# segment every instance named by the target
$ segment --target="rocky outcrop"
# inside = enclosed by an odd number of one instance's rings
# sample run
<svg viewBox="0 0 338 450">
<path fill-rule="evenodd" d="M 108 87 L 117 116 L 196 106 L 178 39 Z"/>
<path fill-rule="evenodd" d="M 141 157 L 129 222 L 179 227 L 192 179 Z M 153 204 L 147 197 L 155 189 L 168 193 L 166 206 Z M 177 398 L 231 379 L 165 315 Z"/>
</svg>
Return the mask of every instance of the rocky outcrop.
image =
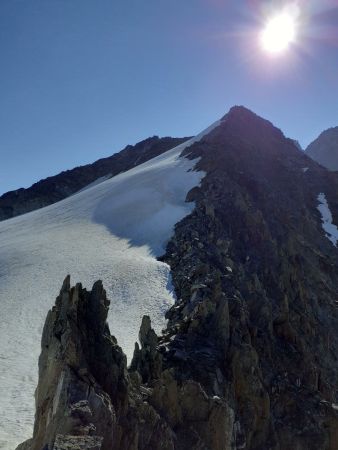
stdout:
<svg viewBox="0 0 338 450">
<path fill-rule="evenodd" d="M 110 334 L 105 322 L 109 304 L 100 282 L 96 283 L 89 294 L 79 284 L 70 290 L 69 277 L 67 277 L 56 301 L 56 305 L 48 314 L 42 336 L 42 351 L 39 361 L 39 383 L 36 393 L 36 417 L 33 440 L 30 449 L 52 448 L 58 449 L 77 448 L 111 448 L 117 429 L 117 414 L 125 412 L 127 395 L 126 358 Z"/>
<path fill-rule="evenodd" d="M 36 414 L 33 438 L 19 446 L 17 450 L 61 450 L 82 449 L 105 450 L 119 449 L 124 450 L 150 449 L 159 450 L 183 449 L 187 448 L 225 450 L 230 449 L 234 415 L 232 411 L 223 399 L 208 396 L 200 384 L 192 380 L 182 382 L 176 379 L 170 370 L 162 370 L 160 353 L 157 348 L 158 339 L 147 316 L 143 318 L 140 333 L 141 348 L 137 348 L 132 365 L 128 373 L 125 356 L 110 332 L 106 321 L 109 304 L 101 282 L 95 283 L 90 293 L 79 284 L 71 288 L 69 275 L 65 280 L 55 305 L 48 314 L 42 336 L 42 350 L 39 362 L 39 381 L 36 393 Z"/>
<path fill-rule="evenodd" d="M 328 171 L 309 158 L 271 124 L 242 107 L 235 107 L 224 117 L 219 127 L 184 151 L 187 158 L 200 158 L 197 167 L 207 173 L 200 186 L 189 192 L 187 200 L 196 202 L 194 212 L 179 222 L 162 258 L 171 265 L 177 302 L 167 313 L 168 324 L 161 337 L 155 334 L 148 316 L 143 318 L 132 362 L 128 370 L 122 352 L 106 326 L 107 300 L 99 282 L 90 294 L 78 286 L 71 289 L 67 278 L 55 307 L 48 316 L 43 338 L 39 384 L 37 391 L 37 415 L 33 439 L 21 448 L 33 450 L 65 448 L 93 448 L 88 445 L 100 445 L 103 450 L 165 449 L 228 450 L 337 450 L 338 410 L 338 311 L 337 306 L 338 250 L 324 234 L 317 203 L 318 192 L 325 192 L 334 222 L 338 224 L 338 176 Z M 69 375 L 64 397 L 57 395 L 60 377 L 62 372 Z M 72 408 L 88 408 L 91 414 L 77 413 L 78 422 L 72 422 Z M 106 401 L 90 403 L 88 391 Z M 81 395 L 73 397 L 68 394 L 74 391 Z M 102 416 L 108 425 L 102 428 Z M 78 439 L 78 447 L 71 440 Z"/>
<path fill-rule="evenodd" d="M 24 189 L 23 188 L 3 194 L 0 198 L 0 221 L 4 220 L 44 207 L 61 200 L 77 192 L 91 183 L 102 177 L 111 177 L 126 171 L 163 153 L 187 140 L 189 138 L 173 138 L 167 137 L 161 138 L 154 136 L 138 143 L 134 146 L 128 145 L 125 149 L 106 158 L 101 159 L 93 163 L 62 172 L 55 176 L 50 177 L 33 184 L 30 188 Z"/>
<path fill-rule="evenodd" d="M 135 348 L 132 362 L 131 363 L 130 370 L 133 372 L 137 371 L 141 376 L 142 382 L 147 382 L 151 380 L 160 378 L 162 370 L 162 359 L 161 355 L 157 350 L 158 342 L 158 338 L 151 326 L 151 321 L 149 316 L 143 316 L 142 322 L 139 334 L 139 340 L 141 345 L 141 349 L 138 343 L 135 343 Z"/>
</svg>

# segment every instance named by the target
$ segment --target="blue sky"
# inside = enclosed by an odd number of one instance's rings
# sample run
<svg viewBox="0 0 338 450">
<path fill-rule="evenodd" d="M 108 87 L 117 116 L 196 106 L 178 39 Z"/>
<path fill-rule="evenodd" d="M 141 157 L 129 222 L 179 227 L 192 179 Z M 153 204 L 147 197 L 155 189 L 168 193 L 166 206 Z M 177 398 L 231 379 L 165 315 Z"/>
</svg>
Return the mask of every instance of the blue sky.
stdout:
<svg viewBox="0 0 338 450">
<path fill-rule="evenodd" d="M 278 58 L 263 53 L 258 44 L 258 37 L 267 7 L 277 9 L 284 1 L 178 0 L 0 0 L 0 192 L 27 186 L 42 178 L 111 154 L 127 145 L 153 135 L 187 136 L 195 134 L 225 113 L 233 104 L 243 104 L 276 124 L 289 136 L 306 145 L 324 129 L 338 124 L 338 5 L 336 0 L 299 0 L 302 23 L 296 45 Z"/>
</svg>

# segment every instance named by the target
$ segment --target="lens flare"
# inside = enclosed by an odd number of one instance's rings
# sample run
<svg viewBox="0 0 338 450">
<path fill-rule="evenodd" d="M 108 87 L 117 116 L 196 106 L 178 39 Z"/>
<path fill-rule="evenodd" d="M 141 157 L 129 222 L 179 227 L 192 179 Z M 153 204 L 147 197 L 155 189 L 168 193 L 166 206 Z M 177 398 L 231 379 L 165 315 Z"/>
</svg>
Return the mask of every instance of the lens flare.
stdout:
<svg viewBox="0 0 338 450">
<path fill-rule="evenodd" d="M 271 53 L 279 53 L 287 49 L 291 43 L 295 42 L 296 37 L 297 21 L 296 16 L 290 11 L 285 11 L 281 13 L 276 15 L 268 20 L 260 36 L 263 49 Z"/>
</svg>

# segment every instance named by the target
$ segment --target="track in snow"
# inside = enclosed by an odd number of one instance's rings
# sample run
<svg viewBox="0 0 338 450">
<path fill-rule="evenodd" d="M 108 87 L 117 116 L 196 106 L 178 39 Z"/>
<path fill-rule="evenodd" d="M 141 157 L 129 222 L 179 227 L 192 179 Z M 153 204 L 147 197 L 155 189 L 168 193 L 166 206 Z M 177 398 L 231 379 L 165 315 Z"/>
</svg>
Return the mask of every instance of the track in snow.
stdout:
<svg viewBox="0 0 338 450">
<path fill-rule="evenodd" d="M 102 279 L 111 303 L 108 320 L 111 330 L 130 360 L 143 314 L 150 314 L 156 332 L 165 326 L 164 313 L 174 299 L 170 284 L 170 273 L 169 266 L 156 260 L 156 256 L 161 255 L 176 223 L 192 211 L 194 205 L 185 203 L 186 193 L 200 183 L 203 173 L 191 170 L 196 162 L 179 157 L 184 148 L 199 140 L 220 123 L 216 122 L 197 137 L 139 166 L 80 192 L 54 205 L 0 223 L 0 303 L 1 311 L 0 334 L 0 450 L 12 450 L 22 441 L 32 436 L 34 416 L 34 391 L 37 384 L 37 367 L 42 329 L 47 312 L 53 305 L 65 276 L 69 273 L 73 283 L 80 282 L 89 290 L 95 280 Z"/>
</svg>

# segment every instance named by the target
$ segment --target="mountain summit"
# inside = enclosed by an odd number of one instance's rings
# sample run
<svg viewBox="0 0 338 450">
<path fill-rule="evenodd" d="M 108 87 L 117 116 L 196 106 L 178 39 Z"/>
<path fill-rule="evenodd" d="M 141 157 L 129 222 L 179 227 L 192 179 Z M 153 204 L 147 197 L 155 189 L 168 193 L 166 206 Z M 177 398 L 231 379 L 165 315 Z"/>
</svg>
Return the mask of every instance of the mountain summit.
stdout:
<svg viewBox="0 0 338 450">
<path fill-rule="evenodd" d="M 20 280 L 5 274 L 7 309 L 15 319 L 15 332 L 18 326 L 16 304 L 26 304 L 27 314 L 39 298 L 39 319 L 34 326 L 40 325 L 44 311 L 49 307 L 56 287 L 35 269 L 41 259 L 39 247 L 57 236 L 58 257 L 49 247 L 43 257 L 43 267 L 50 267 L 57 260 L 49 277 L 59 278 L 62 270 L 81 281 L 90 262 L 91 276 L 104 274 L 104 282 L 111 302 L 109 315 L 106 294 L 98 281 L 90 292 L 81 285 L 71 286 L 67 277 L 45 324 L 39 367 L 36 420 L 32 439 L 21 446 L 19 450 L 86 448 L 106 450 L 186 449 L 229 450 L 244 448 L 251 450 L 336 450 L 338 422 L 338 339 L 337 335 L 338 237 L 338 176 L 315 163 L 276 127 L 245 108 L 237 106 L 198 137 L 142 165 L 48 208 L 0 224 L 0 252 L 18 273 L 26 273 L 29 267 L 31 279 L 44 280 L 28 292 L 25 278 L 25 302 L 20 301 L 24 292 L 17 293 Z M 131 315 L 139 297 L 146 300 L 159 278 L 162 288 L 157 290 L 152 308 L 165 297 L 163 282 L 171 280 L 175 293 L 174 303 L 167 309 L 164 332 L 152 328 L 152 310 L 139 321 L 140 333 L 129 368 L 118 342 L 127 335 L 130 340 L 135 336 L 128 317 L 122 324 L 121 308 L 127 304 Z M 30 336 L 30 346 L 36 348 L 36 336 L 32 337 L 32 322 L 28 325 L 24 320 L 20 322 L 22 347 Z M 35 234 L 26 237 L 19 240 L 19 230 L 34 227 Z M 89 241 L 94 241 L 96 251 L 86 256 Z M 17 386 L 13 377 L 2 396 Z M 124 272 L 128 266 L 131 281 L 129 289 Z M 107 246 L 110 260 L 103 257 Z M 133 318 L 145 311 L 141 306 Z M 41 296 L 41 283 L 45 288 Z"/>
</svg>

